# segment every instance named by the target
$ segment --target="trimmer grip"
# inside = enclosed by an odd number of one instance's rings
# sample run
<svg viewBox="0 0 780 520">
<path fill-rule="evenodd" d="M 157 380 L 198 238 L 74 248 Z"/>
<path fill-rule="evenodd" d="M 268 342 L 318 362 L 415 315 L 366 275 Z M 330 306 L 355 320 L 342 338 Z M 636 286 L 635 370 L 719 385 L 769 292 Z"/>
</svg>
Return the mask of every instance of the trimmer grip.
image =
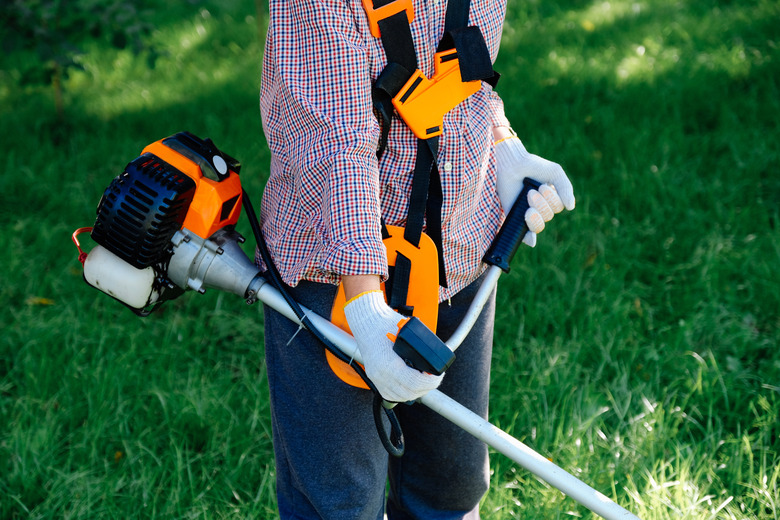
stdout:
<svg viewBox="0 0 780 520">
<path fill-rule="evenodd" d="M 522 240 L 528 231 L 528 227 L 525 221 L 525 215 L 530 206 L 528 202 L 528 194 L 530 190 L 539 188 L 542 184 L 532 179 L 527 177 L 523 181 L 523 187 L 491 245 L 483 259 L 488 265 L 500 267 L 503 271 L 508 272 L 510 263 Z"/>
<path fill-rule="evenodd" d="M 411 317 L 404 324 L 399 331 L 393 346 L 394 351 L 411 367 L 423 372 L 435 375 L 442 375 L 455 359 L 454 353 L 429 329 L 417 317 Z"/>
</svg>

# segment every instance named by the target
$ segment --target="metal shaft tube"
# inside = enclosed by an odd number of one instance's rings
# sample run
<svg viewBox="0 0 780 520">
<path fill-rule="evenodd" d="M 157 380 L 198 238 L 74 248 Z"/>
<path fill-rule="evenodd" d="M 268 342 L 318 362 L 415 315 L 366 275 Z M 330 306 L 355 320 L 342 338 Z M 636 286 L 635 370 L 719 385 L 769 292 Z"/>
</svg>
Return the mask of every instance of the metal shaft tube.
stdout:
<svg viewBox="0 0 780 520">
<path fill-rule="evenodd" d="M 458 348 L 470 331 L 477 320 L 485 304 L 493 291 L 502 272 L 501 268 L 494 266 L 490 266 L 464 318 L 452 335 L 445 343 L 453 352 Z"/>
<path fill-rule="evenodd" d="M 639 520 L 637 517 L 604 495 L 575 477 L 513 437 L 464 407 L 441 392 L 434 390 L 421 398 L 420 402 L 509 458 L 527 470 L 564 493 L 593 512 L 608 520 Z"/>
</svg>

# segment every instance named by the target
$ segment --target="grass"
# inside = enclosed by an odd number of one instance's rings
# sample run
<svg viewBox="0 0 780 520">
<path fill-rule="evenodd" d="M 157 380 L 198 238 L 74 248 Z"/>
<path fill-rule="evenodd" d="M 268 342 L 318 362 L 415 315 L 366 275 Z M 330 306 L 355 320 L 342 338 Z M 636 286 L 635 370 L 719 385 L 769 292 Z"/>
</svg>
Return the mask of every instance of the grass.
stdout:
<svg viewBox="0 0 780 520">
<path fill-rule="evenodd" d="M 557 0 L 552 2 L 511 2 L 498 67 L 507 113 L 529 150 L 562 163 L 572 178 L 578 198 L 577 209 L 552 221 L 535 250 L 522 250 L 501 283 L 494 363 L 491 421 L 644 519 L 775 519 L 780 517 L 780 231 L 780 147 L 780 36 L 778 3 L 767 0 L 715 2 Z M 166 52 L 153 70 L 130 53 L 93 46 L 81 59 L 85 69 L 66 83 L 66 119 L 58 122 L 48 89 L 17 86 L 13 65 L 31 58 L 21 53 L 0 57 L 0 121 L 2 136 L 0 207 L 2 326 L 0 341 L 0 518 L 276 518 L 269 412 L 263 362 L 261 313 L 226 294 L 186 295 L 143 320 L 83 284 L 70 232 L 94 221 L 94 209 L 109 180 L 149 142 L 183 129 L 208 137 L 243 162 L 243 184 L 258 200 L 269 163 L 257 107 L 261 51 L 253 3 L 236 0 L 159 7 L 153 42 Z M 491 458 L 493 486 L 480 508 L 487 519 L 592 517 L 588 511 L 497 454 Z"/>
</svg>

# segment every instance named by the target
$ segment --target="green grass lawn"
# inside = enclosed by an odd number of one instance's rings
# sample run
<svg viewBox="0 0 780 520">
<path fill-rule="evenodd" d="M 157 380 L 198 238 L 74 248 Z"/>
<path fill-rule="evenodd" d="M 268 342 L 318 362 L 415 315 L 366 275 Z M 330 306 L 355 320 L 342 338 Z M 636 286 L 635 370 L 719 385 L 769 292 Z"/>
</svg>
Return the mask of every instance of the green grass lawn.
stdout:
<svg viewBox="0 0 780 520">
<path fill-rule="evenodd" d="M 498 68 L 507 114 L 530 151 L 562 163 L 574 183 L 578 208 L 553 220 L 535 249 L 522 249 L 500 283 L 490 420 L 644 519 L 780 519 L 780 156 L 780 4 L 774 0 L 682 2 L 667 0 L 589 2 L 511 0 Z M 92 224 L 102 190 L 147 143 L 184 129 L 208 138 L 243 163 L 242 180 L 258 206 L 269 159 L 259 116 L 258 93 L 262 51 L 254 2 L 234 0 L 227 2 L 204 1 L 157 8 L 152 43 L 164 53 L 152 70 L 131 53 L 92 44 L 79 59 L 83 67 L 65 82 L 65 118 L 57 119 L 50 88 L 19 85 L 19 65 L 35 57 L 22 51 L 0 56 L 0 207 L 2 330 L 0 337 L 0 518 L 275 518 L 274 476 L 260 309 L 227 294 L 185 295 L 144 320 L 85 284 L 70 235 L 75 228 Z M 592 517 L 590 512 L 496 453 L 491 460 L 493 485 L 481 508 L 485 519 Z M 249 225 L 242 219 L 238 229 L 249 237 Z"/>
</svg>

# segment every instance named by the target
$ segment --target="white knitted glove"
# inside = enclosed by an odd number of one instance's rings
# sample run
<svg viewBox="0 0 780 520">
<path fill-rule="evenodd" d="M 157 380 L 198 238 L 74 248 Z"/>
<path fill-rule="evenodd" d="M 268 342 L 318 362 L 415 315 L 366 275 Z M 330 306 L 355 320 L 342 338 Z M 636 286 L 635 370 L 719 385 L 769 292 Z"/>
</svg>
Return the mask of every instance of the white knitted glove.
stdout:
<svg viewBox="0 0 780 520">
<path fill-rule="evenodd" d="M 575 201 L 572 185 L 561 166 L 538 156 L 528 153 L 519 138 L 512 137 L 499 141 L 495 146 L 497 170 L 497 191 L 505 212 L 508 213 L 522 189 L 524 178 L 529 177 L 543 183 L 539 190 L 531 190 L 528 194 L 529 208 L 526 213 L 525 218 L 529 231 L 522 241 L 533 248 L 536 243 L 536 235 L 544 229 L 545 223 L 553 218 L 554 214 L 562 211 L 564 207 L 569 210 L 575 209 Z"/>
<path fill-rule="evenodd" d="M 403 402 L 414 401 L 439 386 L 444 377 L 424 373 L 409 367 L 393 350 L 393 341 L 387 335 L 397 336 L 399 323 L 406 318 L 388 306 L 381 291 L 369 291 L 361 294 L 347 302 L 344 308 L 346 319 L 356 341 L 363 360 L 363 364 L 367 375 L 377 388 L 384 399 L 391 402 Z"/>
</svg>

